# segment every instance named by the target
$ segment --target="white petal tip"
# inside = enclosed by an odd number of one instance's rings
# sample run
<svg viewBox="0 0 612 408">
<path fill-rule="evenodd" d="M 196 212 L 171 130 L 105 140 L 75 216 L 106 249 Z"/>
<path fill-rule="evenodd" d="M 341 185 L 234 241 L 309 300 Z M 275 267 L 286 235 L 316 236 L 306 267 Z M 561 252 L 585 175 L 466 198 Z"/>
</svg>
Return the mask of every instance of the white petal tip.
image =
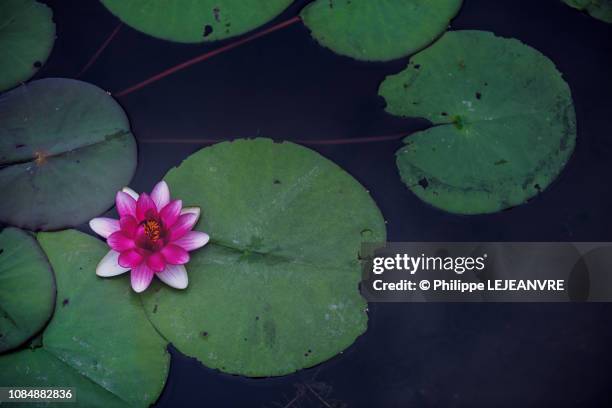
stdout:
<svg viewBox="0 0 612 408">
<path fill-rule="evenodd" d="M 113 219 L 102 217 L 98 217 L 100 218 L 95 218 L 89 221 L 89 227 L 97 234 L 104 238 L 108 238 L 111 234 L 119 230 L 120 226 L 118 221 Z"/>
<path fill-rule="evenodd" d="M 203 232 L 197 231 L 190 231 L 184 236 L 173 242 L 180 246 L 187 251 L 192 251 L 200 248 L 204 246 L 208 243 L 210 239 L 209 235 Z"/>
<path fill-rule="evenodd" d="M 176 286 L 171 286 L 175 289 L 179 290 L 183 290 L 187 288 L 188 284 L 186 281 L 185 283 L 179 286 L 178 285 Z"/>
<path fill-rule="evenodd" d="M 200 207 L 184 207 L 181 211 L 181 215 L 186 214 L 190 214 L 188 213 L 194 214 L 199 218 L 201 212 Z"/>
<path fill-rule="evenodd" d="M 197 247 L 193 249 L 198 249 L 203 247 L 208 244 L 209 240 L 210 242 L 210 237 L 209 235 L 205 233 L 201 233 L 201 237 L 199 239 L 197 243 Z"/>
<path fill-rule="evenodd" d="M 139 196 L 139 194 L 137 193 L 132 189 L 126 186 L 127 187 L 123 187 L 121 191 L 129 195 L 136 200 L 138 200 Z"/>
<path fill-rule="evenodd" d="M 151 193 L 151 198 L 155 203 L 159 212 L 170 202 L 170 193 L 169 188 L 166 182 L 162 180 L 155 185 Z"/>
<path fill-rule="evenodd" d="M 157 277 L 163 282 L 169 286 L 176 289 L 182 290 L 187 288 L 188 284 L 188 276 L 184 265 L 167 265 L 165 270 L 157 274 Z"/>
<path fill-rule="evenodd" d="M 130 269 L 126 269 L 124 268 L 123 267 L 121 271 L 113 272 L 109 272 L 108 270 L 102 269 L 99 266 L 96 270 L 96 275 L 100 277 L 105 278 L 117 276 L 130 271 Z"/>
<path fill-rule="evenodd" d="M 98 264 L 96 270 L 96 275 L 100 277 L 110 277 L 117 276 L 129 271 L 131 268 L 126 268 L 119 266 L 118 261 L 119 253 L 111 249 L 101 260 Z"/>
<path fill-rule="evenodd" d="M 147 288 L 146 286 L 136 286 L 132 285 L 132 288 L 135 293 L 140 293 L 144 292 Z"/>
</svg>

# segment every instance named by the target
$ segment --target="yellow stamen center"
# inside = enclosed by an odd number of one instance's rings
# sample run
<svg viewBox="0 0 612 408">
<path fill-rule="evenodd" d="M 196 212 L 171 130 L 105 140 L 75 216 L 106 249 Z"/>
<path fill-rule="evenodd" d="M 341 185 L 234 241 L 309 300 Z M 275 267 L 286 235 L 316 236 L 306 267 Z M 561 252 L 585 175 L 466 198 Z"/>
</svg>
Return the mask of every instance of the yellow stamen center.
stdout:
<svg viewBox="0 0 612 408">
<path fill-rule="evenodd" d="M 145 221 L 144 225 L 144 229 L 145 233 L 149 239 L 153 242 L 155 242 L 159 240 L 161 235 L 161 227 L 158 221 L 152 219 L 150 220 Z"/>
</svg>

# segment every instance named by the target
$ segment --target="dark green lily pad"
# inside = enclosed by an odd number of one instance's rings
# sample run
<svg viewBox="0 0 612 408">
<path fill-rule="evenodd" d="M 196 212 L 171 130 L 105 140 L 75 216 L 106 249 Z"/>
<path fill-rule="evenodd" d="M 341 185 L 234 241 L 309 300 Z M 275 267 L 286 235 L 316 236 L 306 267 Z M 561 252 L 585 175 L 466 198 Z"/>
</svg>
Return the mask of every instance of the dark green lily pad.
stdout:
<svg viewBox="0 0 612 408">
<path fill-rule="evenodd" d="M 0 191 L 4 192 L 0 205 L 0 221 L 16 226 L 33 230 L 48 230 L 76 226 L 100 214 L 112 206 L 116 192 L 129 183 L 136 168 L 136 143 L 130 131 L 128 119 L 120 106 L 104 91 L 92 85 L 80 81 L 65 79 L 43 79 L 22 86 L 5 94 L 0 97 Z"/>
<path fill-rule="evenodd" d="M 410 55 L 430 44 L 447 29 L 448 25 L 461 8 L 463 0 L 317 0 L 305 7 L 301 14 L 303 21 L 311 31 L 312 36 L 322 45 L 339 54 L 366 61 L 386 61 Z"/>
<path fill-rule="evenodd" d="M 379 92 L 387 101 L 387 111 L 398 116 L 427 118 L 436 126 L 409 136 L 404 140 L 405 146 L 397 152 L 397 163 L 403 182 L 424 201 L 449 212 L 467 214 L 490 213 L 521 204 L 547 188 L 565 166 L 574 149 L 576 134 L 575 114 L 570 89 L 553 63 L 539 52 L 514 39 L 504 39 L 487 32 L 475 31 L 460 31 L 447 33 L 431 47 L 414 56 L 406 70 L 389 77 L 382 84 Z"/>
<path fill-rule="evenodd" d="M 55 25 L 52 19 L 52 12 L 49 7 L 33 0 L 1 0 L 0 5 L 0 73 L 0 92 L 9 89 L 32 77 L 46 61 L 50 54 L 55 40 Z"/>
<path fill-rule="evenodd" d="M 82 233 L 73 230 L 56 233 L 40 233 L 38 238 L 56 273 L 58 294 L 54 316 L 43 333 L 42 342 L 30 348 L 0 357 L 0 385 L 36 387 L 72 387 L 76 389 L 78 405 L 84 407 L 103 407 L 148 406 L 156 401 L 163 388 L 169 367 L 169 355 L 166 350 L 166 343 L 150 324 L 142 310 L 138 297 L 134 294 L 124 278 L 114 279 L 101 279 L 96 276 L 95 269 L 98 262 L 109 250 L 103 242 Z"/>
<path fill-rule="evenodd" d="M 292 143 L 277 144 L 265 138 L 222 143 L 197 152 L 165 176 L 173 195 L 181 198 L 186 205 L 202 207 L 202 219 L 196 228 L 211 235 L 211 243 L 193 254 L 188 266 L 189 287 L 181 293 L 157 283 L 143 295 L 143 303 L 151 321 L 165 337 L 183 353 L 197 358 L 209 367 L 245 376 L 270 376 L 287 374 L 329 359 L 348 347 L 367 327 L 366 302 L 357 291 L 361 273 L 358 255 L 362 241 L 385 241 L 385 224 L 377 206 L 363 187 L 338 166 L 311 150 Z"/>
<path fill-rule="evenodd" d="M 196 1 L 174 0 L 101 0 L 104 5 L 115 15 L 125 23 L 139 31 L 154 37 L 177 42 L 192 43 L 220 40 L 236 36 L 254 29 L 268 22 L 277 16 L 291 4 L 293 0 L 202 0 Z"/>
<path fill-rule="evenodd" d="M 0 234 L 0 353 L 18 347 L 29 339 L 42 329 L 51 316 L 55 301 L 55 282 L 52 269 L 35 239 L 26 232 L 12 228 L 6 228 Z"/>
<path fill-rule="evenodd" d="M 608 23 L 612 23 L 612 0 L 561 0 L 566 4 L 581 11 L 583 11 L 595 18 Z"/>
</svg>

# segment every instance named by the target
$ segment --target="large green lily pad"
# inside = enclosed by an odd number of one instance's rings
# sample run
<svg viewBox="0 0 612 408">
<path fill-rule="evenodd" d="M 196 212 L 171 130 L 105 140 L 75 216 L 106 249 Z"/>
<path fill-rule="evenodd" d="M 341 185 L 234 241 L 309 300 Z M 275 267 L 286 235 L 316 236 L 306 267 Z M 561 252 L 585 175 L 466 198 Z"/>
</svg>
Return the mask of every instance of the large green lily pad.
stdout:
<svg viewBox="0 0 612 408">
<path fill-rule="evenodd" d="M 42 233 L 38 235 L 39 242 L 48 256 L 56 274 L 58 295 L 54 316 L 43 334 L 42 343 L 33 349 L 27 349 L 0 357 L 0 386 L 52 387 L 75 387 L 78 405 L 85 407 L 99 407 L 148 406 L 156 401 L 164 386 L 169 367 L 169 355 L 166 350 L 166 343 L 157 333 L 146 318 L 137 296 L 132 291 L 125 278 L 107 279 L 98 278 L 95 273 L 96 264 L 109 250 L 103 242 L 77 231 L 71 230 L 57 233 Z"/>
<path fill-rule="evenodd" d="M 55 40 L 55 27 L 52 17 L 52 10 L 45 5 L 33 0 L 1 0 L 0 5 L 0 72 L 0 91 L 7 90 L 32 77 L 46 61 L 50 54 Z"/>
<path fill-rule="evenodd" d="M 43 79 L 22 86 L 0 97 L 0 191 L 4 192 L 0 205 L 0 221 L 31 230 L 47 230 L 76 226 L 100 214 L 112 206 L 116 192 L 129 183 L 136 167 L 136 143 L 130 131 L 128 119 L 122 109 L 109 94 L 94 86 L 80 81 L 65 79 Z"/>
<path fill-rule="evenodd" d="M 185 0 L 100 0 L 108 9 L 126 24 L 146 34 L 159 38 L 176 42 L 195 43 L 207 41 L 221 40 L 239 35 L 254 29 L 268 22 L 277 16 L 291 4 L 293 0 L 201 0 L 197 1 Z"/>
<path fill-rule="evenodd" d="M 414 56 L 406 70 L 385 79 L 378 92 L 387 100 L 387 111 L 397 116 L 420 117 L 430 120 L 435 126 L 407 137 L 404 141 L 405 146 L 397 152 L 397 165 L 404 183 L 424 201 L 449 212 L 467 214 L 490 213 L 521 204 L 548 187 L 565 166 L 574 149 L 576 134 L 575 112 L 569 87 L 551 61 L 539 52 L 514 39 L 504 39 L 487 32 L 475 31 L 461 31 L 447 33 L 431 47 Z"/>
<path fill-rule="evenodd" d="M 18 347 L 42 329 L 51 316 L 55 301 L 55 282 L 52 269 L 35 239 L 27 233 L 18 229 L 6 228 L 0 234 L 0 353 Z"/>
<path fill-rule="evenodd" d="M 448 25 L 461 8 L 463 0 L 317 0 L 305 7 L 301 14 L 303 20 L 310 30 L 313 37 L 322 45 L 339 54 L 366 61 L 386 61 L 410 55 L 430 44 L 447 29 Z"/>
<path fill-rule="evenodd" d="M 185 205 L 202 207 L 202 219 L 196 228 L 210 234 L 211 242 L 208 246 L 194 253 L 187 267 L 190 283 L 186 291 L 179 293 L 159 283 L 143 294 L 143 303 L 150 319 L 163 335 L 183 353 L 197 358 L 209 367 L 247 376 L 270 376 L 286 374 L 325 361 L 350 346 L 367 328 L 366 302 L 358 291 L 361 273 L 358 258 L 362 241 L 385 241 L 385 225 L 379 210 L 365 189 L 342 169 L 313 151 L 292 143 L 274 143 L 266 138 L 222 143 L 197 152 L 165 176 L 173 195 L 182 199 Z"/>
<path fill-rule="evenodd" d="M 612 23 L 612 0 L 561 0 L 566 4 L 581 11 L 583 11 L 587 13 L 593 17 L 608 23 Z"/>
</svg>

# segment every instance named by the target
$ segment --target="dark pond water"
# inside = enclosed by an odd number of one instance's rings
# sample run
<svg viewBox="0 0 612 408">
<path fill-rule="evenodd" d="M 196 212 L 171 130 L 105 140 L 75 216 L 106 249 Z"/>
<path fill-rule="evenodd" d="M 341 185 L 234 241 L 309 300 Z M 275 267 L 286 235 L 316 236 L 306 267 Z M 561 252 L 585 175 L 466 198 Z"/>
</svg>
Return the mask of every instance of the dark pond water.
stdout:
<svg viewBox="0 0 612 408">
<path fill-rule="evenodd" d="M 347 352 L 320 366 L 281 378 L 253 380 L 220 374 L 173 350 L 171 374 L 157 406 L 256 407 L 311 407 L 345 405 L 352 407 L 441 407 L 606 406 L 612 395 L 612 304 L 476 304 L 372 304 L 369 330 Z M 396 172 L 393 155 L 400 145 L 400 140 L 369 144 L 321 146 L 314 148 L 355 176 L 371 191 L 387 220 L 390 241 L 612 241 L 612 67 L 612 26 L 585 16 L 555 0 L 467 0 L 452 29 L 480 29 L 519 39 L 543 52 L 555 62 L 572 88 L 579 122 L 579 137 L 575 155 L 557 182 L 527 205 L 494 215 L 469 217 L 446 214 L 423 204 L 403 186 Z M 129 116 L 139 144 L 139 164 L 132 188 L 148 191 L 168 170 L 205 145 L 189 143 L 149 143 L 150 139 L 225 139 L 260 136 L 283 140 L 328 140 L 390 135 L 425 128 L 425 121 L 398 119 L 385 114 L 376 88 L 386 75 L 402 70 L 408 59 L 382 64 L 365 64 L 335 55 L 315 44 L 302 24 L 297 24 L 186 70 L 119 99 Z M 156 40 L 124 26 L 111 44 L 82 79 L 115 92 L 218 45 L 184 45 Z M 54 10 L 59 35 L 52 56 L 38 77 L 74 77 L 118 23 L 96 0 L 47 0 Z M 307 1 L 299 1 L 275 22 L 294 16 Z"/>
</svg>

